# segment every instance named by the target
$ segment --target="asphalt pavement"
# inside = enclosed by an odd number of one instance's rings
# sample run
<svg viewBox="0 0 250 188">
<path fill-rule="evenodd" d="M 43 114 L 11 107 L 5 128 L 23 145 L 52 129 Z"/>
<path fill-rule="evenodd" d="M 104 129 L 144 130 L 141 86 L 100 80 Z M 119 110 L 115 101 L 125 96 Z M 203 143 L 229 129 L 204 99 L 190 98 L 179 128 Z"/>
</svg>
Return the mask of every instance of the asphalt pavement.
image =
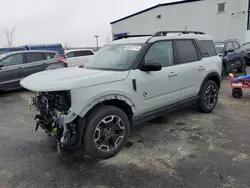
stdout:
<svg viewBox="0 0 250 188">
<path fill-rule="evenodd" d="M 84 188 L 151 188 L 163 187 L 170 188 L 246 188 L 250 186 L 250 90 L 244 90 L 244 98 L 238 99 L 232 98 L 228 79 L 224 79 L 220 93 L 218 105 L 212 114 L 202 114 L 191 108 L 180 110 L 136 127 L 132 132 L 127 145 L 116 157 L 108 160 L 98 161 L 87 158 L 80 152 L 69 154 L 62 160 L 58 159 L 53 141 L 40 129 L 35 133 L 35 123 L 32 117 L 33 113 L 28 111 L 28 98 L 31 94 L 27 91 L 17 91 L 1 94 L 0 99 L 0 188 L 55 188 L 59 187 Z"/>
</svg>

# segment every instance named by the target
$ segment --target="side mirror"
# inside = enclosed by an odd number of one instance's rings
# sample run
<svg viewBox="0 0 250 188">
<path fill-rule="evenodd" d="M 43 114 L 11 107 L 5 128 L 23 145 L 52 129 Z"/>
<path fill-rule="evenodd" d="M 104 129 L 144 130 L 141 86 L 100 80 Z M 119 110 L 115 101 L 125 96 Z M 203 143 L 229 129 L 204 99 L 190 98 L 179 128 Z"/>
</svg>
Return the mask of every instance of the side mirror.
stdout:
<svg viewBox="0 0 250 188">
<path fill-rule="evenodd" d="M 229 49 L 225 52 L 228 53 L 228 52 L 231 53 L 235 51 L 236 50 L 229 48 L 231 49 Z"/>
<path fill-rule="evenodd" d="M 143 71 L 149 72 L 152 71 L 160 71 L 162 68 L 161 64 L 157 61 L 147 61 L 149 62 L 146 62 L 141 66 L 140 70 Z"/>
</svg>

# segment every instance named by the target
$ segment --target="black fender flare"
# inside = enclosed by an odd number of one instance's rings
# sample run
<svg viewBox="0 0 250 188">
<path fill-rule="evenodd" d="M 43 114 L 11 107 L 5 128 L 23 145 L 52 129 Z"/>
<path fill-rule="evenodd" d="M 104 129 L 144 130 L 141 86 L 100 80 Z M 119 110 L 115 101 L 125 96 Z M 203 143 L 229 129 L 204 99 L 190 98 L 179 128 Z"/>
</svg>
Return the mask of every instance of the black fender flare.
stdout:
<svg viewBox="0 0 250 188">
<path fill-rule="evenodd" d="M 215 81 L 218 86 L 219 90 L 220 89 L 221 83 L 221 76 L 216 72 L 212 72 L 208 74 L 204 79 L 201 85 L 199 93 L 200 94 L 202 87 L 208 80 L 212 80 Z"/>
</svg>

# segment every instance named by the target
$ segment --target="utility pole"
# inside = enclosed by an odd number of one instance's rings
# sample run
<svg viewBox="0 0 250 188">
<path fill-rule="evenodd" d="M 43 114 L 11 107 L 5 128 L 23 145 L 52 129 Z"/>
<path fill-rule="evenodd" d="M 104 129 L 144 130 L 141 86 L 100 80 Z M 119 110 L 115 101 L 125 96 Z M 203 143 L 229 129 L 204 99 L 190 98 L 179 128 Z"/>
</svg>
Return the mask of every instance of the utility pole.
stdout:
<svg viewBox="0 0 250 188">
<path fill-rule="evenodd" d="M 99 36 L 96 35 L 95 38 L 96 38 L 96 42 L 97 52 L 98 50 L 98 40 Z"/>
</svg>

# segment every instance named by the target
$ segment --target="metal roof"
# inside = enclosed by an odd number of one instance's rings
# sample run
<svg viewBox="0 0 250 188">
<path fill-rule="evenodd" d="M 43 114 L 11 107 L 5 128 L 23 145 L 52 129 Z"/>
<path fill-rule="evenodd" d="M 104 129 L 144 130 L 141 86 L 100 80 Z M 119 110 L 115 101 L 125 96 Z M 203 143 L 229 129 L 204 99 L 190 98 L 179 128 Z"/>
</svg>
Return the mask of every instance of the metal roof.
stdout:
<svg viewBox="0 0 250 188">
<path fill-rule="evenodd" d="M 157 8 L 164 6 L 168 6 L 187 3 L 201 1 L 203 0 L 183 0 L 185 1 L 180 1 L 167 3 L 159 4 L 149 8 L 143 10 L 130 15 L 117 20 L 110 23 L 111 24 L 113 24 L 129 18 L 143 13 L 151 10 Z"/>
</svg>

